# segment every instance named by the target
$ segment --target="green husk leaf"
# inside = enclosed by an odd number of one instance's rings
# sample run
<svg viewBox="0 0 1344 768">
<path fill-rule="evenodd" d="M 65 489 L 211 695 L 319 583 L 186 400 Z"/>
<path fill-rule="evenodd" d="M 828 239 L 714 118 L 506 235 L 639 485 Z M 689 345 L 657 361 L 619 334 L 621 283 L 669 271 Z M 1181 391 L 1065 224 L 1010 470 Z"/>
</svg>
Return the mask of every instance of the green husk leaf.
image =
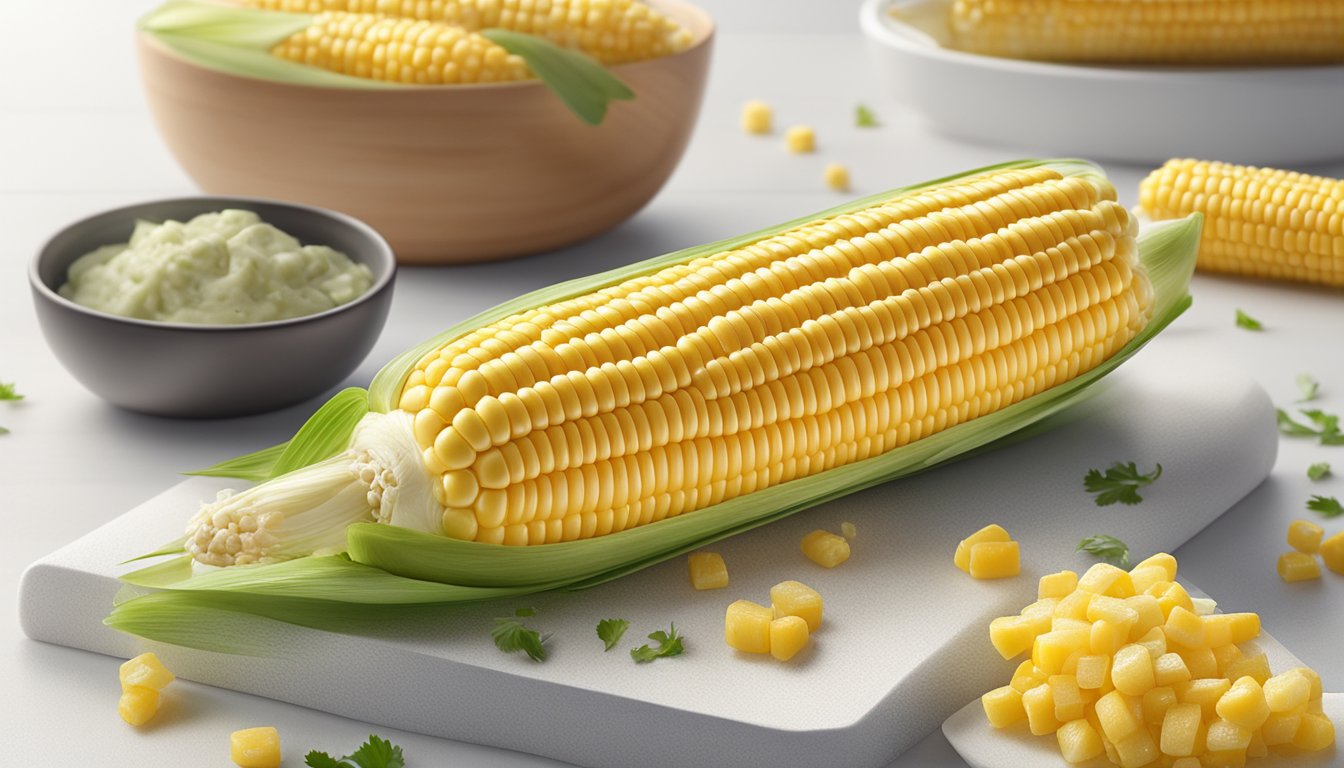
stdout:
<svg viewBox="0 0 1344 768">
<path fill-rule="evenodd" d="M 261 482 L 275 476 L 274 468 L 291 443 L 286 442 L 221 462 L 206 468 L 181 473 L 186 475 L 234 478 L 255 482 Z"/>
<path fill-rule="evenodd" d="M 142 30 L 156 34 L 178 36 L 260 50 L 267 50 L 310 26 L 315 18 L 310 14 L 269 11 L 239 6 L 193 0 L 175 0 L 162 5 L 142 18 L 138 24 Z"/>
<path fill-rule="evenodd" d="M 162 545 L 154 551 L 131 558 L 121 563 L 123 565 L 142 560 L 154 558 L 174 554 L 179 554 L 185 552 L 184 546 L 187 538 L 185 535 L 175 540 Z"/>
<path fill-rule="evenodd" d="M 577 116 L 590 125 L 598 125 L 604 120 L 610 100 L 634 100 L 635 94 L 626 84 L 595 60 L 586 54 L 557 45 L 542 37 L 503 29 L 494 28 L 481 31 L 481 35 L 523 59 L 534 74 Z"/>
<path fill-rule="evenodd" d="M 288 443 L 272 469 L 272 477 L 277 477 L 292 471 L 309 466 L 335 455 L 348 447 L 354 428 L 369 411 L 367 390 L 352 386 L 336 394 L 315 412 Z"/>
<path fill-rule="evenodd" d="M 193 576 L 193 558 L 189 555 L 184 555 L 137 570 L 121 577 L 122 582 L 133 586 L 149 588 L 162 588 L 187 580 Z M 154 555 L 147 555 L 143 557 L 149 557 Z"/>
</svg>

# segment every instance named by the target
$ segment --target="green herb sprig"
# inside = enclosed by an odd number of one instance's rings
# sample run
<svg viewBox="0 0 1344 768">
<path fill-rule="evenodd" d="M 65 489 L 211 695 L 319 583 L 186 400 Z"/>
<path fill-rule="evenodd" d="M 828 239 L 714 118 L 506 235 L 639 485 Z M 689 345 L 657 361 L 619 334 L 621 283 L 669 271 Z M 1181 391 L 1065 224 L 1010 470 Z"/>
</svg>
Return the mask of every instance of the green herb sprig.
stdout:
<svg viewBox="0 0 1344 768">
<path fill-rule="evenodd" d="M 550 636 L 541 634 L 537 631 L 527 627 L 521 619 L 535 616 L 537 610 L 530 608 L 518 608 L 512 616 L 495 618 L 495 624 L 490 633 L 497 647 L 505 653 L 514 653 L 522 650 L 531 659 L 538 662 L 545 661 L 548 655 L 545 645 Z"/>
<path fill-rule="evenodd" d="M 405 768 L 406 764 L 402 749 L 375 735 L 370 735 L 368 740 L 352 754 L 339 758 L 334 758 L 328 753 L 315 750 L 309 752 L 305 758 L 305 764 L 311 768 Z"/>
<path fill-rule="evenodd" d="M 1316 409 L 1299 410 L 1310 421 L 1309 425 L 1295 420 L 1282 409 L 1276 409 L 1276 416 L 1279 429 L 1282 434 L 1294 437 L 1317 437 L 1323 446 L 1344 445 L 1344 433 L 1340 432 L 1339 416 Z"/>
<path fill-rule="evenodd" d="M 668 631 L 656 631 L 648 635 L 649 639 L 654 641 L 659 646 L 655 648 L 647 644 L 631 650 L 631 657 L 638 663 L 644 663 L 651 662 L 658 658 L 665 658 L 681 655 L 684 649 L 682 637 L 678 633 L 673 623 Z"/>
<path fill-rule="evenodd" d="M 1264 326 L 1262 322 L 1252 317 L 1242 310 L 1238 308 L 1235 312 L 1235 325 L 1240 328 L 1247 330 L 1259 332 L 1264 330 Z"/>
<path fill-rule="evenodd" d="M 857 104 L 855 111 L 855 126 L 861 128 L 868 128 L 879 127 L 880 123 L 875 114 L 870 108 L 863 104 Z"/>
<path fill-rule="evenodd" d="M 1155 470 L 1147 474 L 1140 473 L 1135 462 L 1123 463 L 1117 462 L 1104 472 L 1094 469 L 1089 470 L 1084 477 L 1084 487 L 1087 492 L 1096 494 L 1095 503 L 1099 506 L 1107 506 L 1117 503 L 1132 505 L 1140 503 L 1144 499 L 1138 494 L 1138 489 L 1152 484 L 1161 476 L 1163 469 L 1161 464 L 1157 464 Z"/>
<path fill-rule="evenodd" d="M 1327 462 L 1318 462 L 1310 465 L 1307 470 L 1307 475 L 1310 480 L 1315 481 L 1320 481 L 1331 474 L 1331 465 Z"/>
<path fill-rule="evenodd" d="M 628 628 L 629 622 L 624 619 L 603 619 L 597 624 L 596 633 L 605 645 L 604 651 L 610 651 L 620 640 Z"/>
<path fill-rule="evenodd" d="M 1344 515 L 1344 505 L 1335 497 L 1328 497 L 1319 495 L 1315 495 L 1306 503 L 1307 509 L 1314 511 L 1326 518 L 1333 518 Z"/>
<path fill-rule="evenodd" d="M 1297 402 L 1305 402 L 1313 400 L 1317 398 L 1320 383 L 1309 374 L 1303 373 L 1296 376 L 1296 383 L 1301 395 Z"/>
<path fill-rule="evenodd" d="M 1097 534 L 1081 540 L 1075 551 L 1081 551 L 1123 568 L 1128 568 L 1130 564 L 1129 546 L 1116 537 L 1106 534 Z"/>
</svg>

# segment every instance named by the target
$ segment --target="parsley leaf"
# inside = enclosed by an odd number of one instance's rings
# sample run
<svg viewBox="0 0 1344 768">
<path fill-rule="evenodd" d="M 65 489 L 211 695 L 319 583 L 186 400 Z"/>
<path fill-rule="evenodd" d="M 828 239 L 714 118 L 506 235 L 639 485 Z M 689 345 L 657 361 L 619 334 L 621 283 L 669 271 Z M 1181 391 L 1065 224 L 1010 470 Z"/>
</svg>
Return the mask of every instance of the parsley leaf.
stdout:
<svg viewBox="0 0 1344 768">
<path fill-rule="evenodd" d="M 536 612 L 534 608 L 520 608 L 515 611 L 515 616 L 495 618 L 495 625 L 491 631 L 491 635 L 498 648 L 505 653 L 524 652 L 533 660 L 540 662 L 547 658 L 547 651 L 544 646 L 550 635 L 543 636 L 535 630 L 526 627 L 521 618 L 534 616 Z"/>
<path fill-rule="evenodd" d="M 864 128 L 879 127 L 880 124 L 875 115 L 870 108 L 863 104 L 857 104 L 855 111 L 855 123 L 857 127 Z"/>
<path fill-rule="evenodd" d="M 1128 568 L 1130 564 L 1129 549 L 1127 545 L 1116 537 L 1105 534 L 1098 534 L 1082 539 L 1075 551 L 1082 551 L 1123 568 Z"/>
<path fill-rule="evenodd" d="M 1322 445 L 1344 445 L 1344 432 L 1340 431 L 1339 416 L 1316 409 L 1303 410 L 1299 412 L 1310 421 L 1310 425 L 1295 420 L 1281 409 L 1277 409 L 1276 414 L 1279 430 L 1283 435 L 1298 437 L 1318 437 Z"/>
<path fill-rule="evenodd" d="M 1099 506 L 1106 506 L 1118 503 L 1133 505 L 1142 502 L 1142 497 L 1137 493 L 1137 489 L 1151 484 L 1162 475 L 1162 466 L 1157 464 L 1155 470 L 1148 474 L 1140 473 L 1135 462 L 1123 463 L 1116 462 L 1104 474 L 1096 469 L 1091 469 L 1085 474 L 1084 485 L 1086 492 L 1098 494 L 1094 502 Z"/>
<path fill-rule="evenodd" d="M 1235 323 L 1237 327 L 1252 331 L 1263 331 L 1264 327 L 1263 323 L 1247 314 L 1242 310 L 1238 308 L 1235 313 Z"/>
<path fill-rule="evenodd" d="M 406 764 L 402 749 L 375 735 L 370 735 L 369 739 L 352 754 L 338 759 L 331 757 L 328 753 L 312 750 L 305 756 L 305 764 L 311 768 L 405 768 Z"/>
<path fill-rule="evenodd" d="M 649 645 L 644 645 L 631 650 L 631 657 L 638 663 L 646 663 L 662 657 L 671 657 L 680 655 L 684 651 L 682 638 L 677 632 L 673 623 L 668 632 L 656 631 L 648 635 L 648 638 L 658 643 L 658 647 L 654 648 Z"/>
<path fill-rule="evenodd" d="M 597 624 L 596 633 L 605 645 L 605 651 L 609 651 L 618 643 L 629 626 L 629 621 L 622 619 L 603 619 Z"/>
<path fill-rule="evenodd" d="M 1314 481 L 1318 481 L 1331 474 L 1331 465 L 1327 462 L 1319 462 L 1310 465 L 1307 470 L 1307 476 Z"/>
<path fill-rule="evenodd" d="M 1302 396 L 1297 402 L 1304 402 L 1313 400 L 1317 397 L 1319 386 L 1319 382 L 1314 379 L 1311 375 L 1304 373 L 1296 376 L 1296 384 Z"/>
<path fill-rule="evenodd" d="M 11 383 L 0 382 L 0 401 L 16 401 L 24 399 L 24 395 L 17 393 L 15 384 Z"/>
<path fill-rule="evenodd" d="M 1344 515 L 1344 507 L 1338 499 L 1334 497 L 1327 497 L 1319 495 L 1314 495 L 1306 504 L 1307 508 L 1318 513 L 1327 518 L 1332 518 Z"/>
</svg>

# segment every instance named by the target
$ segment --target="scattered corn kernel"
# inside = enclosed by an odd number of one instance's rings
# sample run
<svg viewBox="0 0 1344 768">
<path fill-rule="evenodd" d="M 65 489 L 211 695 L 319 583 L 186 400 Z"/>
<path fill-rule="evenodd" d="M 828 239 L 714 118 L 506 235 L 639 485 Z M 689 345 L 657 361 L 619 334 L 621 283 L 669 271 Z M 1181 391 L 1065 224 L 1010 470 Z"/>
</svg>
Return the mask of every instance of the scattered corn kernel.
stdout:
<svg viewBox="0 0 1344 768">
<path fill-rule="evenodd" d="M 848 541 L 844 538 L 828 531 L 822 530 L 816 530 L 803 537 L 801 544 L 802 552 L 813 562 L 826 568 L 833 568 L 849 559 L 851 552 Z"/>
<path fill-rule="evenodd" d="M 810 153 L 815 150 L 815 132 L 810 126 L 802 125 L 796 125 L 787 129 L 785 136 L 786 147 L 789 152 L 797 154 Z"/>
<path fill-rule="evenodd" d="M 824 176 L 827 186 L 833 190 L 844 192 L 850 190 L 850 173 L 846 166 L 836 163 L 829 163 L 824 170 Z"/>
<path fill-rule="evenodd" d="M 857 532 L 855 525 L 850 522 L 843 522 L 841 525 L 841 532 L 844 538 L 848 540 L 852 540 L 856 538 Z"/>
<path fill-rule="evenodd" d="M 1283 581 L 1292 583 L 1307 580 L 1318 579 L 1320 575 L 1320 566 L 1312 555 L 1300 552 L 1294 551 L 1282 554 L 1277 562 L 1277 571 Z"/>
<path fill-rule="evenodd" d="M 1344 574 L 1344 531 L 1340 531 L 1322 542 L 1319 548 L 1319 553 L 1328 569 L 1339 574 Z"/>
<path fill-rule="evenodd" d="M 809 632 L 815 632 L 821 627 L 823 615 L 823 599 L 817 591 L 799 581 L 785 581 L 773 586 L 770 591 L 770 597 L 773 616 L 778 619 L 787 616 L 794 616 L 803 619 Z"/>
<path fill-rule="evenodd" d="M 1005 529 L 996 524 L 989 524 L 959 542 L 954 555 L 954 563 L 961 571 L 969 573 L 970 563 L 970 550 L 975 544 L 983 542 L 1006 542 L 1011 541 L 1011 537 Z"/>
<path fill-rule="evenodd" d="M 801 617 L 794 615 L 786 615 L 772 620 L 769 627 L 769 651 L 774 658 L 780 661 L 787 661 L 808 645 L 810 637 L 808 623 Z"/>
<path fill-rule="evenodd" d="M 770 652 L 771 626 L 774 617 L 771 609 L 746 600 L 738 600 L 728 606 L 725 618 L 725 641 L 731 647 L 743 652 L 763 654 Z"/>
<path fill-rule="evenodd" d="M 1062 598 L 1074 592 L 1077 588 L 1078 578 L 1076 573 L 1069 570 L 1046 575 L 1041 577 L 1038 583 L 1038 598 Z"/>
<path fill-rule="evenodd" d="M 712 552 L 696 552 L 689 555 L 688 562 L 689 578 L 694 589 L 699 590 L 719 589 L 729 586 L 729 577 L 725 562 L 720 554 Z"/>
<path fill-rule="evenodd" d="M 148 722 L 158 712 L 160 701 L 160 692 L 156 689 L 144 686 L 123 684 L 123 691 L 119 700 L 117 709 L 118 713 L 125 722 L 133 726 L 140 726 Z"/>
<path fill-rule="evenodd" d="M 741 114 L 741 126 L 744 131 L 751 134 L 768 134 L 772 129 L 772 122 L 773 114 L 770 106 L 760 101 L 749 101 L 743 106 Z"/>
<path fill-rule="evenodd" d="M 1319 551 L 1324 532 L 1322 527 L 1312 522 L 1304 520 L 1298 520 L 1291 523 L 1288 528 L 1287 537 L 1288 545 L 1299 552 L 1310 554 L 1315 554 Z"/>
<path fill-rule="evenodd" d="M 130 686 L 136 686 L 148 688 L 159 691 L 175 680 L 175 676 L 163 666 L 154 653 L 148 651 L 121 664 L 119 670 L 119 678 L 124 691 Z"/>
<path fill-rule="evenodd" d="M 975 544 L 970 549 L 969 573 L 974 579 L 996 579 L 1017 576 L 1020 572 L 1020 555 L 1018 542 L 1010 541 L 1006 542 L 983 542 Z"/>
<path fill-rule="evenodd" d="M 1086 719 L 1077 719 L 1064 724 L 1056 732 L 1061 754 L 1066 761 L 1074 764 L 1086 762 L 1102 754 L 1104 750 L 1100 734 Z"/>
<path fill-rule="evenodd" d="M 988 720 L 994 728 L 1004 728 L 1014 724 L 1026 718 L 1026 713 L 1022 703 L 1022 693 L 1011 686 L 1006 686 L 989 691 L 980 698 Z"/>
<path fill-rule="evenodd" d="M 237 731 L 231 733 L 231 759 L 240 768 L 279 768 L 281 763 L 280 740 L 277 729 L 273 727 L 256 727 Z"/>
</svg>

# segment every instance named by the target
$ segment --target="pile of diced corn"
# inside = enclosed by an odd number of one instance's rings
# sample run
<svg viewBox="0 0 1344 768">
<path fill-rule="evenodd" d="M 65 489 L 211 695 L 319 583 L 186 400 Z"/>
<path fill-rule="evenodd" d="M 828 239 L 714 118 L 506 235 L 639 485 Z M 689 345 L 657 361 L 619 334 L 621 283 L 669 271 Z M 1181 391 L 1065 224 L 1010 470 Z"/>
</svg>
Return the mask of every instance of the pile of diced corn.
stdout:
<svg viewBox="0 0 1344 768">
<path fill-rule="evenodd" d="M 811 634 L 818 630 L 822 623 L 823 599 L 817 591 L 798 581 L 783 581 L 770 589 L 770 608 L 745 600 L 739 600 L 728 606 L 725 618 L 725 640 L 730 647 L 747 653 L 770 654 L 779 661 L 787 661 L 808 645 Z"/>
<path fill-rule="evenodd" d="M 1014 541 L 1004 528 L 995 523 L 986 526 L 959 542 L 954 555 L 954 563 L 959 569 L 977 579 L 994 579 L 1015 576 L 1020 573 L 1020 552 L 1018 542 Z"/>
<path fill-rule="evenodd" d="M 125 662 L 118 668 L 122 692 L 118 705 L 118 713 L 124 721 L 133 726 L 140 726 L 152 719 L 159 709 L 162 689 L 175 680 L 173 673 L 166 669 L 153 653 L 144 653 Z"/>
<path fill-rule="evenodd" d="M 1194 599 L 1175 581 L 1177 564 L 1171 555 L 1158 554 L 1128 571 L 1101 562 L 1079 577 L 1070 570 L 1041 577 L 1037 600 L 1016 616 L 997 618 L 990 625 L 991 642 L 1006 660 L 1030 651 L 1031 657 L 1020 664 L 1008 685 L 988 692 L 981 699 L 992 726 L 1003 729 L 1023 721 L 1034 735 L 1055 734 L 1064 759 L 1076 764 L 1105 755 L 1114 764 L 1129 768 L 1157 765 L 1185 768 L 1244 765 L 1247 759 L 1267 755 L 1270 749 L 1322 750 L 1334 743 L 1334 725 L 1321 711 L 1321 681 L 1314 671 L 1303 667 L 1272 675 L 1266 655 L 1250 642 L 1260 634 L 1260 618 L 1254 613 L 1215 614 L 1213 601 Z"/>
<path fill-rule="evenodd" d="M 1317 554 L 1323 560 L 1327 568 L 1339 574 L 1344 574 L 1344 530 L 1325 539 L 1322 527 L 1310 521 L 1298 520 L 1290 524 L 1287 535 L 1287 541 L 1292 550 L 1281 555 L 1277 563 L 1277 572 L 1286 583 L 1316 579 L 1321 575 Z"/>
</svg>

